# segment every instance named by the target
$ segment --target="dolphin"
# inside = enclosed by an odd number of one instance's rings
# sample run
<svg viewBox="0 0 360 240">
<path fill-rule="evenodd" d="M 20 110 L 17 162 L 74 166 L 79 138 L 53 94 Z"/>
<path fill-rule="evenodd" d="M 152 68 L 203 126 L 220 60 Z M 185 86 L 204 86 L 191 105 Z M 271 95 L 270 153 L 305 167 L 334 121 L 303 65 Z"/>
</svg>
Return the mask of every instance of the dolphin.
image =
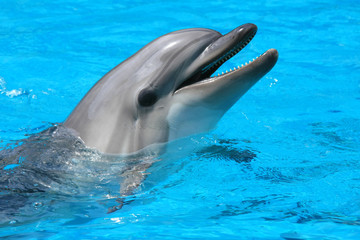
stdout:
<svg viewBox="0 0 360 240">
<path fill-rule="evenodd" d="M 257 26 L 249 23 L 240 26 L 225 35 L 211 29 L 199 28 L 186 29 L 172 32 L 155 39 L 126 60 L 114 68 L 99 80 L 83 98 L 64 122 L 64 126 L 74 130 L 87 146 L 109 154 L 128 154 L 137 152 L 152 144 L 163 143 L 187 136 L 211 130 L 231 106 L 243 95 L 262 77 L 273 68 L 278 58 L 278 52 L 274 49 L 270 49 L 246 65 L 217 76 L 211 76 L 222 64 L 243 49 L 251 40 L 257 32 Z"/>
</svg>

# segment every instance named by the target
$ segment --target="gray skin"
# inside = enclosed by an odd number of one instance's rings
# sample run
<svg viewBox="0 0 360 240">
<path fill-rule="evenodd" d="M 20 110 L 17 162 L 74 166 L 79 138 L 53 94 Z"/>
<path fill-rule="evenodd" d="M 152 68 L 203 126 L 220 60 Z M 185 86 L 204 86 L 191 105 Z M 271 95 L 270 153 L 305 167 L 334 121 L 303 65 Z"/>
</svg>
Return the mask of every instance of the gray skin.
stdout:
<svg viewBox="0 0 360 240">
<path fill-rule="evenodd" d="M 270 49 L 250 63 L 236 70 L 214 77 L 210 77 L 220 65 L 241 50 L 250 41 L 257 31 L 257 27 L 253 24 L 243 24 L 225 35 L 213 30 L 200 28 L 188 29 L 173 32 L 160 37 L 152 41 L 132 56 L 117 66 L 97 82 L 76 107 L 64 123 L 66 127 L 74 129 L 87 146 L 94 148 L 104 153 L 117 154 L 126 154 L 133 153 L 155 143 L 162 143 L 190 135 L 211 130 L 229 108 L 275 65 L 278 55 L 276 49 Z"/>
</svg>

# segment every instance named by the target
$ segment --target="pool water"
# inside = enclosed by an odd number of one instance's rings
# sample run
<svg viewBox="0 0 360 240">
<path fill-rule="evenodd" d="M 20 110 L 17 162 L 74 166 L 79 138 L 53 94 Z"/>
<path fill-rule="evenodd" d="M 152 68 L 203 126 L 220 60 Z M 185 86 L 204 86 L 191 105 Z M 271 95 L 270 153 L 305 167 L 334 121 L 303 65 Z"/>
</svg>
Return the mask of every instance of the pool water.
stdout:
<svg viewBox="0 0 360 240">
<path fill-rule="evenodd" d="M 0 146 L 3 150 L 0 159 L 12 157 L 12 163 L 3 160 L 0 179 L 21 175 L 25 184 L 27 175 L 22 173 L 22 153 L 33 154 L 43 149 L 41 167 L 51 172 L 54 166 L 69 178 L 64 183 L 56 185 L 58 179 L 48 178 L 50 189 L 45 192 L 7 194 L 4 190 L 0 194 L 0 236 L 9 239 L 302 239 L 360 239 L 360 6 L 357 0 L 229 1 L 71 1 L 9 0 L 0 2 Z M 179 140 L 170 144 L 169 151 L 157 157 L 146 178 L 136 192 L 126 200 L 122 209 L 107 214 L 108 207 L 116 204 L 116 194 L 119 189 L 119 178 L 116 174 L 122 163 L 100 157 L 96 158 L 84 148 L 81 157 L 60 158 L 67 164 L 63 166 L 54 164 L 45 155 L 53 149 L 31 143 L 39 141 L 37 133 L 48 128 L 61 132 L 56 125 L 64 120 L 88 90 L 106 73 L 156 37 L 178 29 L 197 27 L 209 28 L 225 33 L 240 25 L 249 22 L 258 25 L 258 33 L 249 45 L 239 54 L 225 63 L 219 71 L 227 70 L 252 59 L 271 47 L 280 51 L 277 65 L 229 110 L 213 131 Z M 72 146 L 69 138 L 53 139 L 54 133 L 50 131 L 45 140 L 49 147 Z"/>
</svg>

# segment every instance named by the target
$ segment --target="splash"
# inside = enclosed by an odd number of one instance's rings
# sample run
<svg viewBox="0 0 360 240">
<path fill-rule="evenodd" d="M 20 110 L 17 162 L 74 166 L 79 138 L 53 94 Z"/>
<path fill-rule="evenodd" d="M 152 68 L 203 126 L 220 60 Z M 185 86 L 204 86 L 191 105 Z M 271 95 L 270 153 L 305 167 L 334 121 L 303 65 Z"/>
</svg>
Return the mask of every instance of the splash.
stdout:
<svg viewBox="0 0 360 240">
<path fill-rule="evenodd" d="M 39 133 L 33 134 L 29 138 L 20 140 L 15 144 L 6 147 L 0 151 L 0 227 L 5 224 L 20 224 L 30 221 L 35 221 L 45 215 L 49 217 L 60 217 L 68 218 L 91 202 L 91 207 L 102 213 L 111 212 L 126 203 L 126 197 L 133 194 L 144 178 L 144 173 L 154 160 L 151 156 L 144 156 L 140 155 L 123 157 L 103 154 L 93 149 L 87 148 L 72 130 L 57 124 Z M 67 210 L 54 213 L 52 212 L 54 208 Z M 83 215 L 87 214 L 85 209 Z"/>
<path fill-rule="evenodd" d="M 21 88 L 17 89 L 8 90 L 6 86 L 6 82 L 1 76 L 0 79 L 0 94 L 3 95 L 8 96 L 6 97 L 12 98 L 24 96 L 28 96 L 30 98 L 36 98 L 36 94 L 32 94 L 33 89 L 27 90 Z"/>
</svg>

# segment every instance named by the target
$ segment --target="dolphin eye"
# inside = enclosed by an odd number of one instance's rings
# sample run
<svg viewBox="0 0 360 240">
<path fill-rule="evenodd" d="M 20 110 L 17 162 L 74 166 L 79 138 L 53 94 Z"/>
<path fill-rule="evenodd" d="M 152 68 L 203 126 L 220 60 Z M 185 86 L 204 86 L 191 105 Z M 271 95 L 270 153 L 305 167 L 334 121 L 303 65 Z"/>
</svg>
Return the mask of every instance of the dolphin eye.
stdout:
<svg viewBox="0 0 360 240">
<path fill-rule="evenodd" d="M 141 106 L 146 107 L 152 106 L 153 105 L 157 102 L 158 98 L 155 92 L 155 91 L 148 89 L 144 89 L 139 93 L 138 98 L 138 102 Z"/>
</svg>

